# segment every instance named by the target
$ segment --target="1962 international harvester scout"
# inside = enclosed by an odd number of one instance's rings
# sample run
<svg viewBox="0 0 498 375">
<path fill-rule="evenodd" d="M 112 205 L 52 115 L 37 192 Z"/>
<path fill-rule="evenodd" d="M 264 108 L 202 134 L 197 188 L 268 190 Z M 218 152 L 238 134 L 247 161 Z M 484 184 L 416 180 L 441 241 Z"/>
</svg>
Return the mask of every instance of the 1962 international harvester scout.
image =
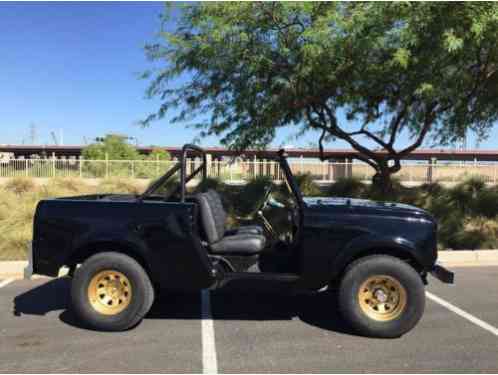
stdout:
<svg viewBox="0 0 498 375">
<path fill-rule="evenodd" d="M 33 273 L 56 276 L 63 265 L 69 267 L 72 278 L 71 296 L 72 308 L 85 324 L 95 329 L 116 331 L 130 328 L 138 324 L 149 310 L 159 290 L 191 291 L 205 289 L 226 289 L 299 293 L 320 290 L 326 287 L 336 288 L 339 307 L 343 316 L 359 334 L 380 337 L 397 337 L 412 329 L 422 316 L 425 304 L 424 283 L 429 272 L 445 283 L 453 283 L 453 274 L 437 264 L 437 224 L 431 215 L 420 209 L 407 205 L 340 198 L 303 198 L 282 150 L 276 156 L 284 176 L 288 198 L 277 202 L 270 186 L 266 191 L 257 214 L 263 224 L 226 229 L 226 214 L 219 194 L 213 190 L 191 194 L 187 190 L 186 184 L 195 177 L 206 178 L 206 156 L 202 149 L 193 145 L 184 145 L 181 161 L 140 195 L 95 195 L 43 200 L 38 205 L 34 221 L 33 258 Z M 285 236 L 279 235 L 265 213 L 277 207 L 290 228 Z M 198 154 L 203 161 L 191 173 L 187 173 L 187 155 Z"/>
</svg>

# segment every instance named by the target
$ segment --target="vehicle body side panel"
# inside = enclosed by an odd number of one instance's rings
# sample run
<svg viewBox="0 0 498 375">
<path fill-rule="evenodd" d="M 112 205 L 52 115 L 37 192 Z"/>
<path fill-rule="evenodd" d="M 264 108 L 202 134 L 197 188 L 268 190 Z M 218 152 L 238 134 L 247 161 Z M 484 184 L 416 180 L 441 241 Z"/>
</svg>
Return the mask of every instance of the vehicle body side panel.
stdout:
<svg viewBox="0 0 498 375">
<path fill-rule="evenodd" d="M 402 257 L 412 258 L 426 270 L 430 270 L 436 259 L 436 242 L 434 237 L 435 229 L 435 223 L 422 218 L 416 218 L 409 216 L 397 216 L 389 212 L 384 215 L 363 213 L 359 214 L 353 207 L 344 206 L 329 207 L 325 210 L 305 207 L 304 212 L 301 251 L 301 287 L 312 289 L 321 288 L 340 275 L 346 265 L 357 256 L 384 250 L 388 250 Z"/>
<path fill-rule="evenodd" d="M 98 249 L 119 251 L 125 248 L 139 256 L 146 264 L 152 279 L 163 287 L 169 287 L 177 289 L 196 289 L 209 287 L 215 279 L 211 273 L 211 264 L 200 244 L 195 226 L 197 213 L 195 205 L 188 203 L 142 202 L 133 200 L 121 201 L 55 199 L 41 202 L 37 210 L 33 247 L 34 253 L 34 272 L 55 276 L 62 265 L 70 263 L 77 256 L 90 248 L 103 247 Z"/>
</svg>

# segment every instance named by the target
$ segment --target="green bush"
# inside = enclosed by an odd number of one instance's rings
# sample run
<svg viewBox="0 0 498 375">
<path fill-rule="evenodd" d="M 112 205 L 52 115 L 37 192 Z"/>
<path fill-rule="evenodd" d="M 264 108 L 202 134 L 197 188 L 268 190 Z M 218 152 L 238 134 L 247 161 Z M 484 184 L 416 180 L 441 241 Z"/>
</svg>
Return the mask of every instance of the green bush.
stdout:
<svg viewBox="0 0 498 375">
<path fill-rule="evenodd" d="M 196 186 L 193 192 L 194 193 L 201 192 L 205 192 L 211 189 L 221 192 L 223 189 L 224 191 L 224 185 L 221 179 L 216 177 L 207 177 L 199 183 Z"/>
<path fill-rule="evenodd" d="M 255 178 L 251 180 L 241 189 L 240 194 L 237 194 L 237 201 L 234 205 L 235 211 L 241 216 L 246 216 L 254 213 L 257 208 L 260 207 L 263 202 L 265 192 L 273 183 L 271 178 L 264 176 L 260 176 Z M 273 190 L 277 190 L 274 186 Z"/>
<path fill-rule="evenodd" d="M 495 219 L 498 215 L 498 189 L 487 189 L 479 193 L 472 205 L 473 215 L 483 217 L 490 219 Z"/>
<path fill-rule="evenodd" d="M 356 178 L 341 178 L 331 185 L 327 191 L 327 196 L 340 197 L 365 198 L 369 189 L 369 188 L 366 184 L 362 183 L 360 179 Z"/>
<path fill-rule="evenodd" d="M 295 179 L 298 186 L 303 196 L 319 196 L 323 195 L 316 183 L 315 184 L 314 179 L 311 173 L 306 173 L 300 174 L 295 175 Z"/>
</svg>

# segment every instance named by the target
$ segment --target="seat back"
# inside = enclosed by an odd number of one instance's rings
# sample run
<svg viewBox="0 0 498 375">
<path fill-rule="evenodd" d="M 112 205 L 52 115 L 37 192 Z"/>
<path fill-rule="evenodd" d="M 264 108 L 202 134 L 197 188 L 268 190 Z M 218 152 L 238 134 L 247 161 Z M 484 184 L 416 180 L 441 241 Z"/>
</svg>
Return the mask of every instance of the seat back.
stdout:
<svg viewBox="0 0 498 375">
<path fill-rule="evenodd" d="M 228 216 L 224 208 L 220 194 L 217 191 L 210 189 L 207 192 L 211 199 L 210 204 L 212 204 L 212 208 L 219 212 L 216 219 L 221 221 L 219 224 L 224 226 L 225 230 L 226 228 L 226 224 L 227 216 Z"/>
<path fill-rule="evenodd" d="M 226 214 L 221 204 L 221 200 L 218 200 L 215 195 L 209 192 L 205 193 L 200 193 L 195 195 L 194 198 L 200 206 L 200 216 L 207 242 L 211 244 L 218 242 L 223 238 L 225 231 Z"/>
</svg>

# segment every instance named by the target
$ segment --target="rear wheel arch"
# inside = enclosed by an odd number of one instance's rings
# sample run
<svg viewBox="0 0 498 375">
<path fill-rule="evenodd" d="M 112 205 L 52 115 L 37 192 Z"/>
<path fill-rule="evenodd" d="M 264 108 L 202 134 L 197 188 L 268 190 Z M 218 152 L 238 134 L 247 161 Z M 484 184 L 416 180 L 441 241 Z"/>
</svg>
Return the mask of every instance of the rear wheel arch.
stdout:
<svg viewBox="0 0 498 375">
<path fill-rule="evenodd" d="M 67 266 L 72 267 L 82 263 L 95 254 L 107 252 L 113 252 L 126 255 L 134 259 L 143 267 L 147 274 L 152 278 L 150 265 L 143 253 L 134 245 L 126 243 L 114 241 L 98 241 L 85 244 L 75 249 L 65 263 Z"/>
</svg>

